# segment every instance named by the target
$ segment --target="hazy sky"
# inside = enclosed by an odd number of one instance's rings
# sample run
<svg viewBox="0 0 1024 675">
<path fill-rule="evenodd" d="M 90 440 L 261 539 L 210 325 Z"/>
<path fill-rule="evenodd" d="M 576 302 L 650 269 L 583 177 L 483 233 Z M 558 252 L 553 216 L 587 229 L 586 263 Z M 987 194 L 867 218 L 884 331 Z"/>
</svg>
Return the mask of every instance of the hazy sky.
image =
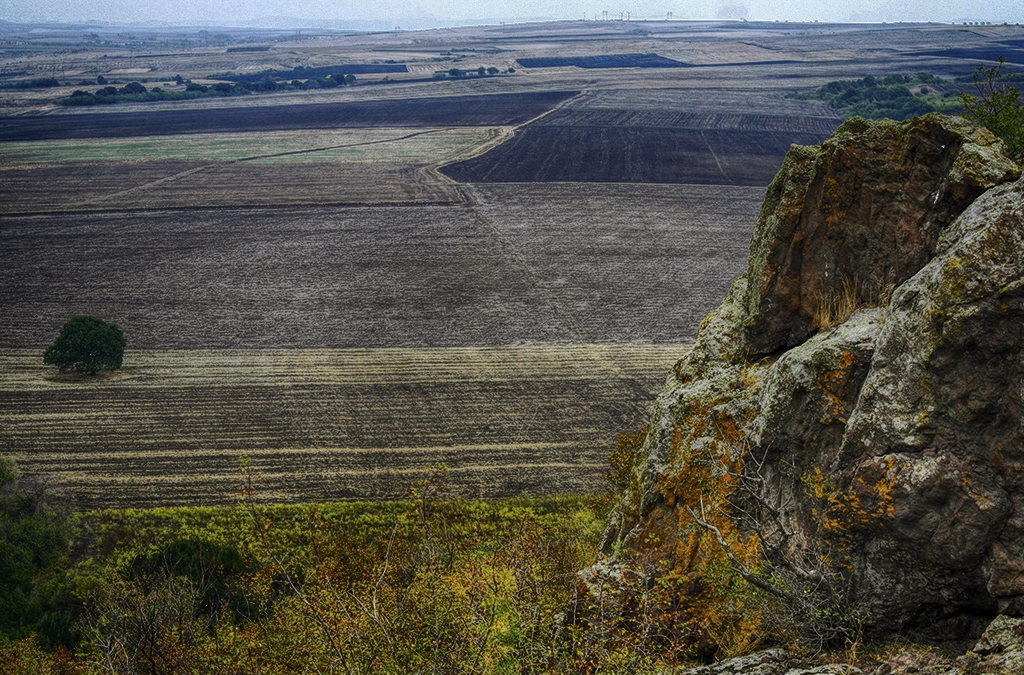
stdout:
<svg viewBox="0 0 1024 675">
<path fill-rule="evenodd" d="M 0 19 L 11 21 L 49 21 L 72 22 L 95 20 L 123 23 L 140 22 L 165 22 L 184 25 L 208 24 L 247 25 L 268 17 L 292 17 L 305 20 L 384 21 L 400 24 L 402 20 L 473 21 L 592 18 L 607 10 L 610 17 L 629 12 L 633 18 L 664 18 L 669 11 L 675 19 L 747 18 L 753 20 L 884 21 L 956 21 L 1024 22 L 1024 0 L 605 0 L 68 0 L 0 0 Z"/>
</svg>

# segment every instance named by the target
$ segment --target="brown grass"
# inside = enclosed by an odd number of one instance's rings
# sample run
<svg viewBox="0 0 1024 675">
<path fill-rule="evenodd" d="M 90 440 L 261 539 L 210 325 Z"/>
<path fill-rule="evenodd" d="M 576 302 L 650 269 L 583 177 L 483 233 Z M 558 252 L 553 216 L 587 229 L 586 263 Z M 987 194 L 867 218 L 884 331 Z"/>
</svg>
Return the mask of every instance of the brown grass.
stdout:
<svg viewBox="0 0 1024 675">
<path fill-rule="evenodd" d="M 813 318 L 814 323 L 821 330 L 826 330 L 845 321 L 863 304 L 860 300 L 860 285 L 857 280 L 843 276 L 841 280 L 841 289 L 834 291 L 818 291 L 816 299 L 816 308 Z"/>
</svg>

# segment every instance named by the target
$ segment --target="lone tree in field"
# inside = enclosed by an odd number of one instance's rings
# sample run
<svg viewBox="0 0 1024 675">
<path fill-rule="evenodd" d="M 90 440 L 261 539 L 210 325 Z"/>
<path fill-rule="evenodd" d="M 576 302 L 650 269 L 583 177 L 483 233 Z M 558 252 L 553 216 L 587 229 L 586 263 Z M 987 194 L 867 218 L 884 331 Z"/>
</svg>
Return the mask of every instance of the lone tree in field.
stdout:
<svg viewBox="0 0 1024 675">
<path fill-rule="evenodd" d="M 93 375 L 100 370 L 115 370 L 121 367 L 123 354 L 126 342 L 122 332 L 115 324 L 109 324 L 100 319 L 83 315 L 72 318 L 63 325 L 57 338 L 46 350 L 43 357 L 44 363 L 58 366 L 59 372 L 87 372 Z"/>
</svg>

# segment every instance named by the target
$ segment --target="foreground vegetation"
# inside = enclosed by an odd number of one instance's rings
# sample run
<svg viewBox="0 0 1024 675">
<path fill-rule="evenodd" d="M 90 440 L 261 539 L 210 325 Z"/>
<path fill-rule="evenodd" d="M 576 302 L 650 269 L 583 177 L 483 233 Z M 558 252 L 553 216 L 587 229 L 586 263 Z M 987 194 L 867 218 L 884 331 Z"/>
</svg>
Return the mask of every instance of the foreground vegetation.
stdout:
<svg viewBox="0 0 1024 675">
<path fill-rule="evenodd" d="M 438 465 L 410 485 L 405 501 L 263 506 L 259 499 L 260 481 L 243 457 L 235 507 L 97 511 L 75 516 L 46 486 L 19 476 L 12 462 L 2 459 L 0 545 L 0 660 L 7 673 L 625 673 L 664 672 L 700 658 L 722 657 L 748 651 L 762 642 L 764 600 L 722 560 L 709 560 L 699 589 L 672 575 L 652 584 L 645 570 L 626 568 L 617 579 L 602 579 L 603 572 L 578 574 L 594 562 L 596 542 L 609 507 L 632 478 L 645 432 L 620 438 L 604 476 L 610 487 L 604 495 L 469 501 L 448 496 L 446 468 Z"/>
<path fill-rule="evenodd" d="M 987 69 L 979 66 L 972 78 L 977 95 L 961 93 L 961 99 L 966 110 L 966 114 L 976 122 L 985 126 L 1005 142 L 1009 156 L 1018 160 L 1024 157 L 1024 103 L 1021 99 L 1020 89 L 1013 84 L 1016 74 L 1006 66 L 1006 60 L 1000 57 L 997 65 Z"/>
<path fill-rule="evenodd" d="M 570 605 L 575 570 L 588 562 L 599 521 L 582 498 L 525 499 L 490 502 L 443 500 L 443 469 L 412 485 L 408 500 L 401 502 L 266 507 L 256 503 L 257 480 L 247 473 L 238 508 L 92 512 L 78 518 L 74 547 L 68 547 L 71 519 L 37 500 L 33 509 L 8 509 L 4 560 L 21 559 L 21 574 L 4 576 L 18 590 L 4 589 L 2 662 L 22 664 L 20 672 L 250 672 L 254 673 L 349 672 L 536 672 L 552 661 L 559 612 Z M 5 487 L 8 504 L 27 503 L 24 484 L 15 492 Z"/>
</svg>

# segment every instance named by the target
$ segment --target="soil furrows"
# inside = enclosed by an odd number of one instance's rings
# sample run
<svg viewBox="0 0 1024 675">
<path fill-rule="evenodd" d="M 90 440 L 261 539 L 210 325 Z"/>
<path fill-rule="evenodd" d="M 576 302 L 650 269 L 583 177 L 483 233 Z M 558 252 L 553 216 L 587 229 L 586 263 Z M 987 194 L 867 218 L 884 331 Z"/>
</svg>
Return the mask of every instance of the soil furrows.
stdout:
<svg viewBox="0 0 1024 675">
<path fill-rule="evenodd" d="M 324 129 L 370 127 L 441 127 L 514 125 L 542 114 L 561 101 L 576 95 L 576 91 L 548 91 L 540 92 L 418 98 L 399 100 L 355 101 L 250 107 L 238 106 L 204 109 L 179 107 L 175 110 L 156 110 L 140 108 L 118 112 L 88 112 L 7 118 L 0 127 L 0 142 L 80 138 L 120 138 L 140 136 L 301 129 Z M 68 115 L 74 115 L 74 123 L 69 123 Z"/>
<path fill-rule="evenodd" d="M 730 282 L 741 270 L 736 264 L 747 252 L 750 229 L 763 193 L 758 188 L 688 186 L 682 187 L 560 184 L 530 186 L 531 199 L 512 199 L 523 188 L 511 185 L 475 185 L 478 203 L 475 209 L 509 240 L 514 242 L 520 258 L 527 261 L 540 291 L 576 321 L 583 342 L 648 340 L 669 341 L 691 338 L 689 331 L 670 337 L 665 319 L 673 316 L 686 331 L 695 330 L 710 305 L 726 291 Z"/>
<path fill-rule="evenodd" d="M 625 110 L 572 108 L 562 110 L 539 121 L 538 126 L 593 127 L 627 127 L 684 129 L 726 131 L 736 130 L 751 131 L 812 133 L 826 136 L 832 133 L 841 121 L 838 117 L 820 117 L 723 113 L 709 112 L 691 112 L 675 110 Z"/>
<path fill-rule="evenodd" d="M 44 164 L 8 166 L 0 170 L 0 192 L 5 196 L 0 202 L 0 212 L 9 213 L 59 210 L 100 195 L 146 184 L 201 167 L 201 163 L 193 161 L 155 160 L 131 163 L 83 161 L 72 164 Z"/>
<path fill-rule="evenodd" d="M 290 501 L 317 498 L 372 498 L 400 496 L 411 475 L 439 460 L 453 467 L 456 488 L 467 494 L 547 493 L 600 488 L 600 469 L 617 433 L 642 425 L 644 409 L 660 386 L 663 374 L 688 348 L 684 345 L 580 345 L 458 349 L 129 351 L 125 370 L 106 380 L 84 382 L 58 376 L 41 364 L 37 350 L 0 351 L 0 441 L 25 472 L 46 473 L 77 494 L 80 503 L 89 507 L 230 502 L 239 455 L 251 456 L 273 495 Z"/>
<path fill-rule="evenodd" d="M 753 188 L 554 184 L 522 186 L 474 186 L 481 204 L 461 207 L 341 207 L 129 212 L 6 216 L 0 229 L 0 307 L 6 320 L 0 347 L 45 347 L 68 317 L 85 312 L 119 324 L 132 348 L 183 348 L 466 347 L 532 343 L 677 342 L 691 339 L 699 322 L 739 272 L 762 193 Z M 565 316 L 571 317 L 577 330 L 566 332 Z"/>
</svg>

